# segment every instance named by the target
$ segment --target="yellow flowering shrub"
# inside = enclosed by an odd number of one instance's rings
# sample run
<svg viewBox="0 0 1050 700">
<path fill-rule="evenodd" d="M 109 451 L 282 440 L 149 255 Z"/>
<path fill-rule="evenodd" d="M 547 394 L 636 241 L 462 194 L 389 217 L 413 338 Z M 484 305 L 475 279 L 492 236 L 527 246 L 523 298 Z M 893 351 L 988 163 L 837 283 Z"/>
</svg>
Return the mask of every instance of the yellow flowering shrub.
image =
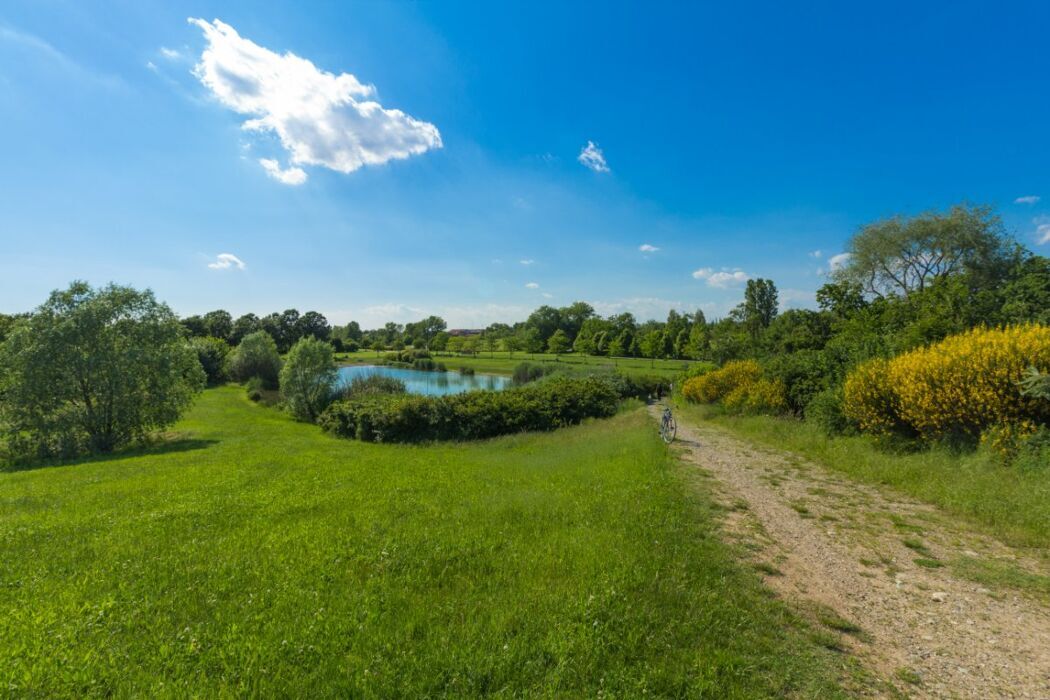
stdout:
<svg viewBox="0 0 1050 700">
<path fill-rule="evenodd" d="M 1028 367 L 1050 368 L 1050 327 L 1030 324 L 998 329 L 977 329 L 945 339 L 939 343 L 905 353 L 888 361 L 878 360 L 862 365 L 851 372 L 844 386 L 846 413 L 865 429 L 876 432 L 888 432 L 904 423 L 926 439 L 935 439 L 953 435 L 977 438 L 987 428 L 1026 421 L 1041 425 L 1050 421 L 1050 402 L 1024 396 L 1019 383 Z"/>
<path fill-rule="evenodd" d="M 1038 432 L 1038 426 L 1030 420 L 1023 420 L 1017 423 L 1004 423 L 993 426 L 982 433 L 980 440 L 981 445 L 988 447 L 1004 461 L 1009 462 L 1018 454 L 1025 442 Z"/>
<path fill-rule="evenodd" d="M 683 385 L 682 392 L 686 399 L 694 402 L 705 403 L 711 403 L 723 399 L 740 386 L 758 381 L 762 375 L 762 368 L 755 360 L 740 360 L 728 362 L 722 367 L 706 374 L 688 379 Z"/>
</svg>

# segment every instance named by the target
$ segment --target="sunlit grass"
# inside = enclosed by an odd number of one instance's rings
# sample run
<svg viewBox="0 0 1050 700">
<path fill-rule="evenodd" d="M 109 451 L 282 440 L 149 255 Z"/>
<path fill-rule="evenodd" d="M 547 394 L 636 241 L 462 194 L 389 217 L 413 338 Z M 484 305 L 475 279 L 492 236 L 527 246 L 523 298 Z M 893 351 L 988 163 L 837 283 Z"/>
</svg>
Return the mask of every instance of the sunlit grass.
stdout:
<svg viewBox="0 0 1050 700">
<path fill-rule="evenodd" d="M 209 390 L 177 430 L 183 437 L 158 451 L 0 475 L 0 689 L 15 696 L 211 696 L 215 695 L 417 697 L 486 695 L 564 697 L 704 697 L 833 696 L 842 658 L 826 650 L 720 541 L 708 502 L 685 486 L 643 409 L 571 429 L 465 445 L 393 446 L 338 440 L 247 400 L 239 388 Z"/>
</svg>

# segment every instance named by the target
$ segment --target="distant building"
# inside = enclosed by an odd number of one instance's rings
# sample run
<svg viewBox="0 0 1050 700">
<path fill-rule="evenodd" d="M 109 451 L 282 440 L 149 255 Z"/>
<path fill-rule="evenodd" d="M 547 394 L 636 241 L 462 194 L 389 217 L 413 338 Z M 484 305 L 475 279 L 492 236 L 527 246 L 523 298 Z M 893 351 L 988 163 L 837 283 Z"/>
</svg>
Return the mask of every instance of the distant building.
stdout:
<svg viewBox="0 0 1050 700">
<path fill-rule="evenodd" d="M 472 336 L 481 335 L 484 331 L 481 329 L 449 329 L 447 332 L 449 336 Z"/>
</svg>

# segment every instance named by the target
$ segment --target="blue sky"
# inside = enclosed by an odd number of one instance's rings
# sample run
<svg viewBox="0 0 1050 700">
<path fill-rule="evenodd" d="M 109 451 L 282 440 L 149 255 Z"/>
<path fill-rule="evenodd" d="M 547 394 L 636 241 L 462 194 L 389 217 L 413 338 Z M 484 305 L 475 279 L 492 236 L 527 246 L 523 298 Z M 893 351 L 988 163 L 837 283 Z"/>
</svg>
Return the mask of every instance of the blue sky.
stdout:
<svg viewBox="0 0 1050 700">
<path fill-rule="evenodd" d="M 782 3 L 306 3 L 7 0 L 0 9 L 0 312 L 27 310 L 74 278 L 151 287 L 181 315 L 225 307 L 234 313 L 316 308 L 337 323 L 357 319 L 366 327 L 439 313 L 455 327 L 519 320 L 539 304 L 588 300 L 600 311 L 663 317 L 671 307 L 721 315 L 738 302 L 747 277 L 770 277 L 777 283 L 785 306 L 808 306 L 826 268 L 857 226 L 872 219 L 966 202 L 993 204 L 1019 239 L 1045 255 L 1050 249 L 1050 98 L 1045 30 L 1050 17 L 1047 3 L 872 3 L 867 9 L 812 2 L 801 10 Z"/>
</svg>

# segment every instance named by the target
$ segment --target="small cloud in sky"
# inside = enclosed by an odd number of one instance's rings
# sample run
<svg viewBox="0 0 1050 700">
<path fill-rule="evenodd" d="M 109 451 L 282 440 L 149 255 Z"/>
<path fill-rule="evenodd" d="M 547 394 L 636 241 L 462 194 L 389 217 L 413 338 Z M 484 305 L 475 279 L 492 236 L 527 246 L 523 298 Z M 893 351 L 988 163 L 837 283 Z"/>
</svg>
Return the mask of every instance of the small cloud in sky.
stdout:
<svg viewBox="0 0 1050 700">
<path fill-rule="evenodd" d="M 541 286 L 537 283 L 535 282 L 529 282 L 525 284 L 525 287 L 529 289 L 537 289 Z"/>
<path fill-rule="evenodd" d="M 545 298 L 549 299 L 553 298 L 553 294 L 547 293 L 548 292 L 544 292 L 540 294 Z"/>
<path fill-rule="evenodd" d="M 1017 197 L 1014 201 L 1015 204 L 1037 204 L 1040 200 L 1040 196 L 1034 195 L 1027 195 L 1025 196 Z"/>
<path fill-rule="evenodd" d="M 693 279 L 705 280 L 707 285 L 715 288 L 726 289 L 738 286 L 744 283 L 750 278 L 748 274 L 738 268 L 732 270 L 725 268 L 720 271 L 715 271 L 711 268 L 700 268 L 692 273 Z"/>
<path fill-rule="evenodd" d="M 528 266 L 532 265 L 536 262 L 532 259 L 523 259 L 519 261 L 521 265 Z"/>
<path fill-rule="evenodd" d="M 397 109 L 384 108 L 377 100 L 376 87 L 363 83 L 350 73 L 334 74 L 320 69 L 308 60 L 289 52 L 279 54 L 240 36 L 234 28 L 220 21 L 189 18 L 189 22 L 202 30 L 207 42 L 193 73 L 219 102 L 236 113 L 249 116 L 242 126 L 245 131 L 275 134 L 288 154 L 292 166 L 321 166 L 345 174 L 367 165 L 376 166 L 442 147 L 441 137 L 436 125 L 416 119 Z M 293 185 L 287 178 L 305 180 L 305 173 L 299 168 L 290 168 L 282 181 Z"/>
<path fill-rule="evenodd" d="M 152 61 L 148 60 L 146 63 L 146 67 L 150 70 L 155 72 L 158 70 L 157 67 Z"/>
<path fill-rule="evenodd" d="M 182 58 L 182 54 L 177 50 L 161 46 L 158 52 L 164 57 L 170 60 L 177 60 Z"/>
<path fill-rule="evenodd" d="M 820 250 L 815 250 L 811 252 L 810 251 L 809 256 L 816 259 L 820 259 L 823 255 L 823 252 Z"/>
<path fill-rule="evenodd" d="M 1036 240 L 1038 245 L 1050 244 L 1050 217 L 1039 217 L 1032 221 L 1036 226 Z"/>
<path fill-rule="evenodd" d="M 660 248 L 647 243 L 639 246 L 639 251 L 646 253 L 654 253 L 660 250 Z"/>
<path fill-rule="evenodd" d="M 225 270 L 235 268 L 242 271 L 246 268 L 246 264 L 236 256 L 230 253 L 222 253 L 216 256 L 215 262 L 209 263 L 207 267 L 217 270 Z"/>
<path fill-rule="evenodd" d="M 578 157 L 578 161 L 586 167 L 595 172 L 601 173 L 610 171 L 602 151 L 593 141 L 588 141 L 581 151 Z"/>
<path fill-rule="evenodd" d="M 294 186 L 303 184 L 307 179 L 307 174 L 303 169 L 296 167 L 290 167 L 286 169 L 281 168 L 279 162 L 275 159 L 267 159 L 263 158 L 258 160 L 270 177 L 284 184 Z"/>
<path fill-rule="evenodd" d="M 851 257 L 851 253 L 841 253 L 831 257 L 828 262 L 830 271 L 834 272 L 840 269 L 846 265 Z"/>
</svg>

